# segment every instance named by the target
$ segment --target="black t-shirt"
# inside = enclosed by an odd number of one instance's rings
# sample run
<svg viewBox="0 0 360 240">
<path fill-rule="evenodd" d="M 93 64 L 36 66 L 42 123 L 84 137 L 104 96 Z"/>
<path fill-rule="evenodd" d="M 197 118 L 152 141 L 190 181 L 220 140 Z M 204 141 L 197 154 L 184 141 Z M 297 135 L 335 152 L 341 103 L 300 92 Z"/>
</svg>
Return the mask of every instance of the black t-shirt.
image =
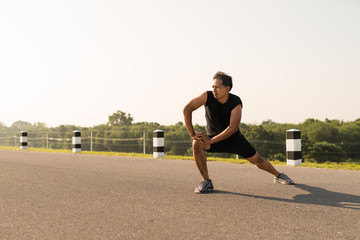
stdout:
<svg viewBox="0 0 360 240">
<path fill-rule="evenodd" d="M 218 102 L 214 97 L 212 91 L 207 91 L 207 101 L 205 105 L 205 115 L 207 123 L 207 129 L 209 136 L 213 136 L 217 135 L 226 129 L 230 124 L 230 120 L 231 112 L 234 108 L 240 104 L 242 107 L 242 102 L 239 97 L 230 93 L 229 98 L 227 102 L 223 104 Z M 234 134 L 240 134 L 240 130 Z"/>
</svg>

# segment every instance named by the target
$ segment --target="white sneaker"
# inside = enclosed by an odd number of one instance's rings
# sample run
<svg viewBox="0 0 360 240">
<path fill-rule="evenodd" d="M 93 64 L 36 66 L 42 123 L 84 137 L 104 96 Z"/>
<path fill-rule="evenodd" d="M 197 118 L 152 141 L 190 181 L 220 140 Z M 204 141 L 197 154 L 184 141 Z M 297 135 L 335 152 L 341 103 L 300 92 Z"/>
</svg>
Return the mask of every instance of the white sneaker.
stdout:
<svg viewBox="0 0 360 240">
<path fill-rule="evenodd" d="M 293 185 L 294 183 L 295 182 L 286 175 L 287 174 L 281 173 L 278 177 L 274 177 L 274 183 L 280 183 L 286 185 Z"/>
<path fill-rule="evenodd" d="M 207 180 L 205 180 L 200 183 L 195 189 L 195 193 L 204 193 L 212 191 L 214 188 L 211 180 L 209 179 Z"/>
</svg>

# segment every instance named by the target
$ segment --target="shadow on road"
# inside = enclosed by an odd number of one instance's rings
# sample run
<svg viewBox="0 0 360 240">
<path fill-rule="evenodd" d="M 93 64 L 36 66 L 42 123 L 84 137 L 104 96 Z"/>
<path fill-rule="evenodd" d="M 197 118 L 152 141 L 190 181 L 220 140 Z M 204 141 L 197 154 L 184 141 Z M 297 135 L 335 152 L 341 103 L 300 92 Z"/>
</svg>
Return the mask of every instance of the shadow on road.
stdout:
<svg viewBox="0 0 360 240">
<path fill-rule="evenodd" d="M 268 200 L 297 203 L 312 204 L 326 206 L 338 207 L 352 209 L 356 210 L 360 210 L 360 196 L 348 194 L 329 191 L 322 188 L 310 186 L 303 184 L 297 184 L 293 186 L 308 192 L 308 194 L 300 194 L 293 197 L 293 199 L 289 199 L 272 197 L 255 195 L 239 193 L 232 192 L 219 190 L 215 190 L 210 194 L 224 194 L 235 195 L 254 198 L 259 198 Z"/>
</svg>

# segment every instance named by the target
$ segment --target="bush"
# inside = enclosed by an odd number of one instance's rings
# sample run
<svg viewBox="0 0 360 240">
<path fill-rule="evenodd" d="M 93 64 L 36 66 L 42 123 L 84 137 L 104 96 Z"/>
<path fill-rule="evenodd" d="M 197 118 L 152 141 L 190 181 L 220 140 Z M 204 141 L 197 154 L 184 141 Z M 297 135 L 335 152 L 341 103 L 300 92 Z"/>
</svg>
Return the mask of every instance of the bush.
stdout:
<svg viewBox="0 0 360 240">
<path fill-rule="evenodd" d="M 305 156 L 306 158 L 310 158 L 315 160 L 318 163 L 323 163 L 328 161 L 337 162 L 341 162 L 346 160 L 346 152 L 340 147 L 334 144 L 325 141 L 321 142 L 317 142 L 311 146 L 309 146 L 308 151 Z"/>
<path fill-rule="evenodd" d="M 282 153 L 276 153 L 278 154 L 274 154 L 270 159 L 271 160 L 277 160 L 281 162 L 285 162 L 286 160 L 286 158 L 284 154 Z"/>
</svg>

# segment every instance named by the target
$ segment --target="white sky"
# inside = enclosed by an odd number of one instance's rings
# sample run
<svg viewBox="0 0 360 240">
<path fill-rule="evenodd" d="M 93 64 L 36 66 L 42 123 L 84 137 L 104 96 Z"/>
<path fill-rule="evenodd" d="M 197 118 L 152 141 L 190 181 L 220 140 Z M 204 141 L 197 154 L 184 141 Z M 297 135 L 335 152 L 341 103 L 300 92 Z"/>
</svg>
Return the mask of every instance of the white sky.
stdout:
<svg viewBox="0 0 360 240">
<path fill-rule="evenodd" d="M 247 1 L 191 0 L 174 1 L 170 0 L 136 0 L 122 1 L 98 0 L 94 1 L 84 0 L 4 1 L 0 0 L 0 121 L 9 126 L 15 121 L 44 122 L 51 126 L 66 124 L 90 126 L 106 123 L 109 115 L 119 110 L 132 114 L 135 122 L 157 122 L 166 126 L 183 120 L 182 108 L 192 98 L 211 88 L 213 74 L 219 70 L 230 74 L 235 82 L 232 93 L 240 96 L 244 104 L 242 121 L 246 123 L 260 123 L 264 120 L 271 119 L 276 122 L 299 123 L 310 117 L 322 120 L 326 118 L 353 121 L 360 116 L 360 2 L 356 0 L 301 0 L 251 0 Z M 194 123 L 205 124 L 203 108 L 194 114 Z"/>
</svg>

